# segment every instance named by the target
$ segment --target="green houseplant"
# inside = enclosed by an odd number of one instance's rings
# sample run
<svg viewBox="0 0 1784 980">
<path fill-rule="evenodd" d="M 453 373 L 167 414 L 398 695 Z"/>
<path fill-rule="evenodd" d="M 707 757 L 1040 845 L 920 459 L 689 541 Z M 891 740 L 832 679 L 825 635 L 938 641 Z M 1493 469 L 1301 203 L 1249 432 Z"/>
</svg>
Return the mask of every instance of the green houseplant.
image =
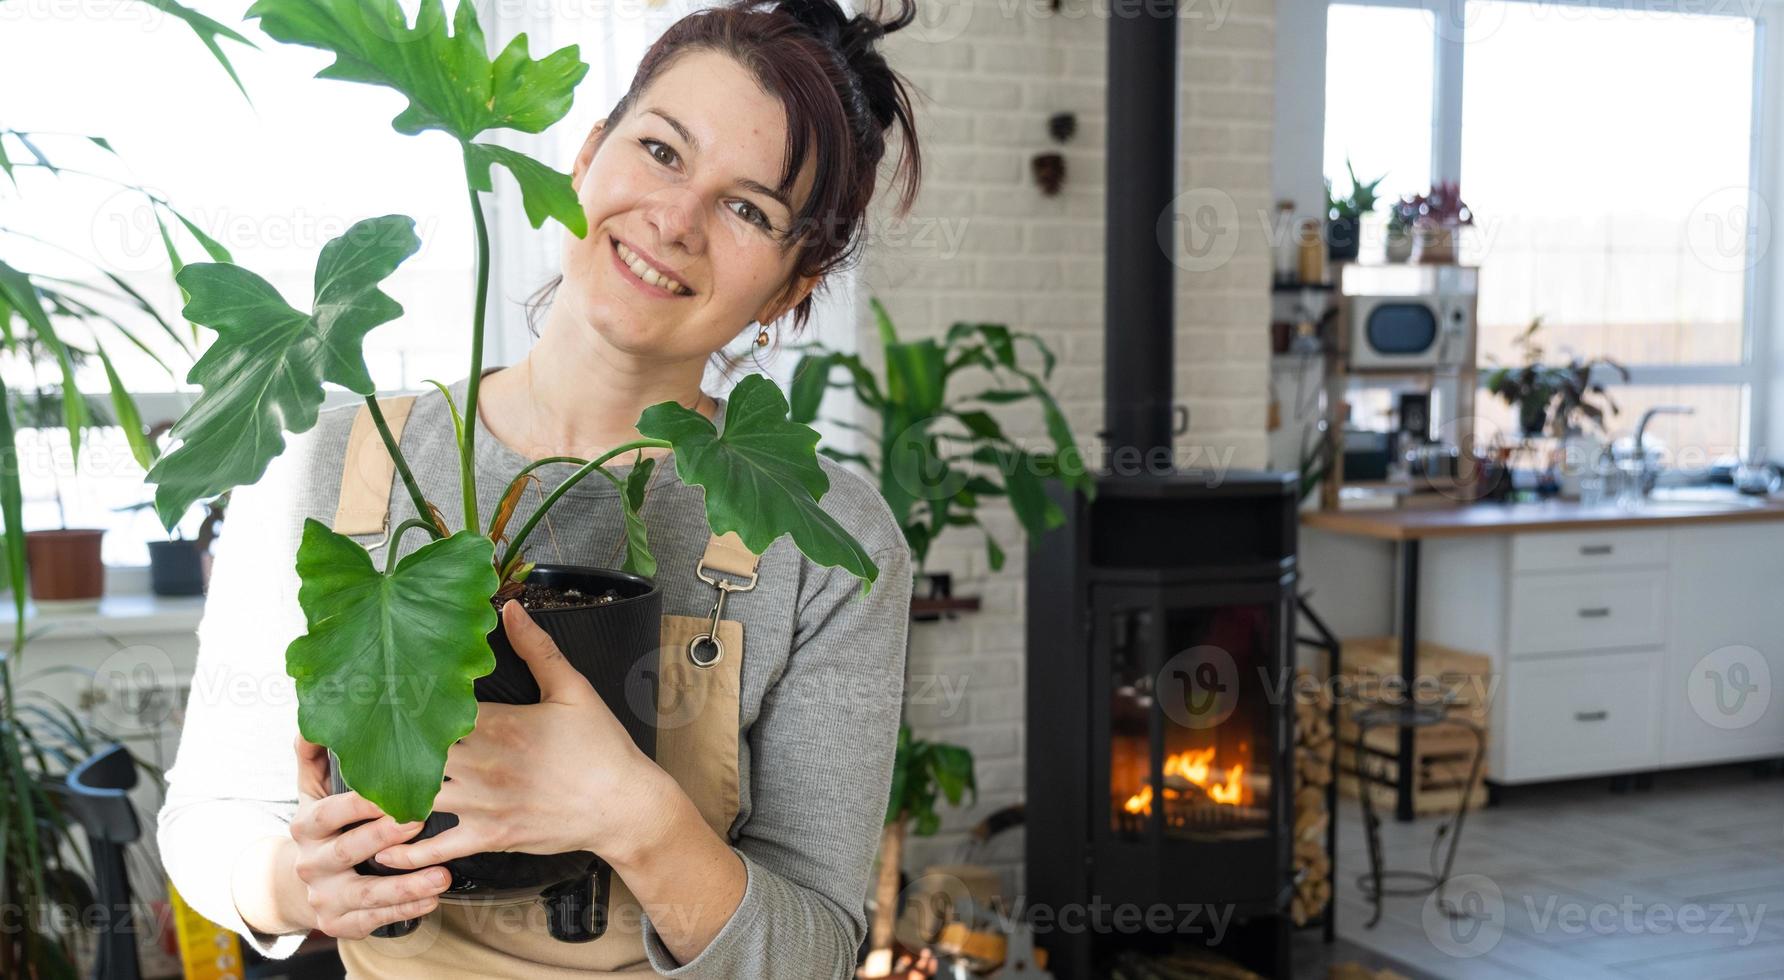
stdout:
<svg viewBox="0 0 1784 980">
<path fill-rule="evenodd" d="M 1351 184 L 1351 190 L 1343 197 L 1335 196 L 1330 177 L 1325 180 L 1327 212 L 1328 257 L 1334 261 L 1356 260 L 1360 251 L 1361 223 L 1364 216 L 1373 212 L 1378 202 L 1377 189 L 1386 175 L 1366 183 L 1359 179 L 1352 163 L 1347 158 L 1346 167 Z"/>
<path fill-rule="evenodd" d="M 1527 439 L 1547 434 L 1563 438 L 1581 433 L 1588 426 L 1604 433 L 1606 413 L 1615 414 L 1619 411 L 1603 383 L 1594 379 L 1594 372 L 1601 368 L 1613 371 L 1626 383 L 1631 375 L 1624 366 L 1608 358 L 1598 357 L 1587 359 L 1572 354 L 1566 364 L 1544 364 L 1545 350 L 1536 337 L 1543 325 L 1543 317 L 1537 317 L 1514 339 L 1523 363 L 1517 366 L 1496 366 L 1488 375 L 1484 384 L 1489 392 L 1516 409 L 1522 435 Z"/>
<path fill-rule="evenodd" d="M 972 753 L 964 747 L 915 739 L 907 725 L 900 727 L 875 889 L 875 912 L 868 941 L 869 950 L 889 950 L 898 914 L 899 879 L 903 847 L 907 833 L 922 837 L 932 836 L 940 830 L 941 818 L 936 808 L 939 799 L 958 807 L 969 793 L 976 803 L 976 777 Z"/>
<path fill-rule="evenodd" d="M 55 397 L 39 400 L 34 391 L 8 387 L 0 405 L 0 582 L 12 591 L 14 618 L 12 641 L 0 660 L 0 906 L 15 912 L 0 935 L 0 977 L 74 978 L 84 947 L 81 917 L 61 913 L 93 907 L 92 872 L 60 799 L 60 778 L 113 740 L 59 700 L 32 686 L 34 677 L 75 670 L 58 664 L 23 673 L 29 630 L 27 615 L 27 549 L 17 425 L 63 426 L 78 466 L 84 429 L 101 422 L 76 381 L 77 367 L 92 359 L 104 369 L 112 422 L 120 427 L 138 464 L 148 468 L 156 456 L 135 404 L 111 360 L 107 345 L 126 344 L 169 366 L 147 338 L 164 333 L 178 355 L 190 354 L 182 329 L 169 322 L 135 285 L 111 270 L 70 252 L 69 256 L 90 267 L 83 276 L 47 271 L 23 260 L 0 261 L 0 352 L 49 366 L 59 379 L 43 388 Z M 174 228 L 183 228 L 212 258 L 227 260 L 230 253 L 160 195 L 104 171 L 64 165 L 73 146 L 97 147 L 107 160 L 117 155 L 104 136 L 36 132 L 0 124 L 0 175 L 22 193 L 21 173 L 40 174 L 59 181 L 96 181 L 143 198 L 156 222 L 161 243 L 174 273 L 183 266 Z M 240 89 L 242 84 L 218 40 L 253 45 L 233 30 L 173 0 L 150 0 L 150 5 L 187 25 Z M 66 249 L 0 219 L 0 245 Z M 135 763 L 159 781 L 159 773 L 138 759 Z M 52 414 L 19 415 L 20 407 Z"/>
<path fill-rule="evenodd" d="M 787 400 L 767 377 L 747 376 L 732 391 L 722 432 L 704 416 L 670 401 L 649 407 L 636 422 L 640 437 L 589 460 L 549 456 L 515 472 L 493 513 L 480 512 L 473 455 L 491 258 L 483 201 L 497 166 L 516 180 L 531 225 L 554 219 L 579 238 L 588 232 L 570 177 L 518 152 L 478 139 L 494 129 L 539 133 L 563 117 L 587 68 L 572 45 L 535 59 L 519 34 L 492 59 L 472 3 L 461 0 L 449 26 L 440 0 L 423 0 L 412 26 L 394 0 L 259 0 L 247 13 L 275 40 L 322 49 L 335 58 L 318 76 L 388 87 L 408 99 L 393 125 L 401 133 L 444 132 L 458 147 L 478 247 L 468 378 L 462 407 L 444 390 L 455 425 L 462 500 L 443 509 L 424 496 L 378 404 L 361 348 L 365 335 L 403 312 L 379 286 L 420 246 L 411 217 L 390 214 L 361 220 L 320 250 L 311 309 L 295 309 L 262 277 L 231 263 L 196 263 L 180 271 L 187 318 L 214 331 L 214 340 L 188 376 L 203 392 L 169 433 L 175 443 L 148 473 L 163 522 L 171 527 L 195 501 L 259 480 L 290 434 L 315 426 L 328 381 L 363 397 L 413 512 L 392 515 L 381 567 L 367 548 L 316 520 L 306 520 L 295 559 L 307 631 L 286 649 L 286 669 L 296 681 L 299 731 L 334 755 L 336 777 L 402 823 L 428 818 L 423 837 L 451 825 L 430 817 L 450 745 L 473 729 L 479 697 L 491 693 L 523 700 L 527 692 L 503 689 L 514 673 L 531 678 L 498 626 L 497 603 L 536 585 L 550 586 L 578 570 L 532 564 L 525 551 L 534 529 L 567 490 L 593 475 L 617 484 L 625 531 L 625 565 L 606 576 L 633 599 L 661 598 L 640 506 L 655 463 L 644 450 L 672 450 L 677 477 L 704 490 L 707 519 L 714 533 L 734 532 L 756 554 L 784 535 L 815 563 L 845 569 L 869 588 L 878 571 L 863 547 L 818 505 L 829 484 L 816 453 L 817 432 L 788 418 Z M 481 855 L 448 864 L 458 889 L 527 888 L 588 867 L 589 854 L 580 856 Z M 576 466 L 523 521 L 517 516 L 522 496 L 546 464 Z M 593 643 L 560 644 L 574 664 L 582 652 L 607 664 L 628 653 Z M 623 610 L 654 639 L 657 625 L 628 601 L 582 608 Z M 411 700 L 386 684 L 427 677 L 431 694 Z M 397 546 L 412 532 L 429 540 L 406 555 Z M 607 468 L 635 455 L 638 461 L 624 479 Z M 367 699 L 339 696 L 355 689 L 394 694 Z M 549 868 L 520 860 L 552 857 Z"/>
<path fill-rule="evenodd" d="M 821 450 L 831 457 L 863 466 L 876 479 L 911 549 L 913 570 L 921 572 L 933 541 L 951 527 L 976 527 L 983 531 L 987 560 L 993 570 L 1001 569 L 1006 553 L 979 519 L 978 510 L 985 498 L 1005 497 L 1027 534 L 1039 534 L 1062 523 L 1065 515 L 1046 494 L 1045 481 L 1059 480 L 1093 498 L 1096 484 L 1083 462 L 1069 424 L 1046 385 L 1057 359 L 1040 337 L 999 324 L 958 322 L 940 339 L 900 340 L 889 314 L 877 298 L 870 300 L 882 347 L 885 374 L 876 376 L 859 355 L 840 352 L 817 343 L 802 345 L 791 388 L 791 418 L 802 423 L 816 420 L 826 390 L 846 387 L 878 420 L 877 430 L 838 419 L 824 420 L 860 432 L 874 445 L 872 454 Z M 1026 451 L 1008 437 L 995 414 L 1005 406 L 1032 400 L 1040 404 L 1052 447 L 1049 451 Z M 992 384 L 964 395 L 951 395 L 948 386 L 970 367 L 988 372 Z M 1039 370 L 1023 365 L 1019 346 L 1030 345 L 1042 361 Z"/>
</svg>

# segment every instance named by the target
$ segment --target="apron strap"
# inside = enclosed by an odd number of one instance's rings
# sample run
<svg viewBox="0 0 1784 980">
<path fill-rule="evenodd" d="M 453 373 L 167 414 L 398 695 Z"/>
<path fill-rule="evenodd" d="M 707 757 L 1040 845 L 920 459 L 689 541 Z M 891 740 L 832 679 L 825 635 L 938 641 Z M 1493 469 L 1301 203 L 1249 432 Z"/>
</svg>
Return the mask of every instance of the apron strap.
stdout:
<svg viewBox="0 0 1784 980">
<path fill-rule="evenodd" d="M 333 528 L 337 533 L 348 535 L 379 533 L 386 529 L 390 495 L 395 477 L 395 465 L 378 434 L 369 407 L 361 404 L 352 426 L 343 463 L 341 486 Z M 699 567 L 753 580 L 759 556 L 750 551 L 734 531 L 710 537 Z M 400 440 L 416 396 L 408 395 L 378 400 L 394 439 Z"/>
<path fill-rule="evenodd" d="M 389 496 L 395 474 L 395 464 L 378 433 L 369 406 L 361 404 L 351 429 L 343 463 L 341 486 L 333 528 L 340 535 L 376 534 L 385 530 L 388 518 Z M 399 441 L 416 396 L 410 395 L 379 400 L 379 406 L 394 439 Z"/>
</svg>

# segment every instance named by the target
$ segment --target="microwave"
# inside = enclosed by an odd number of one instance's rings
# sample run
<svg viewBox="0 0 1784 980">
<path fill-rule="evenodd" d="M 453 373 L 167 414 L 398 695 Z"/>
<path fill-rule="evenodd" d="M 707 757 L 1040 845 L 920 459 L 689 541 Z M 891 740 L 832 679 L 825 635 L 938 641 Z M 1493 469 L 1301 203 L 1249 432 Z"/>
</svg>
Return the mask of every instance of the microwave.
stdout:
<svg viewBox="0 0 1784 980">
<path fill-rule="evenodd" d="M 1463 368 L 1472 358 L 1474 349 L 1474 293 L 1453 292 L 1416 295 L 1355 295 L 1346 297 L 1348 319 L 1347 358 L 1351 371 L 1440 370 Z"/>
</svg>

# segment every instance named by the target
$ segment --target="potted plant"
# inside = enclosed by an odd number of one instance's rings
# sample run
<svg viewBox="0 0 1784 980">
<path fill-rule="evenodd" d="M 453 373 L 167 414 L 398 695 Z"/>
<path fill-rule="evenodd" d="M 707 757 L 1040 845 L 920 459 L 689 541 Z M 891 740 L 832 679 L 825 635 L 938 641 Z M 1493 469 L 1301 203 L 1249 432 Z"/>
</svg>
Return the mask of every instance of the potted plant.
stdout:
<svg viewBox="0 0 1784 980">
<path fill-rule="evenodd" d="M 625 669 L 657 645 L 661 594 L 640 508 L 656 460 L 643 451 L 672 451 L 676 477 L 702 488 L 711 531 L 734 532 L 753 553 L 788 535 L 809 560 L 851 572 L 869 589 L 878 572 L 867 551 L 818 505 L 829 484 L 817 457 L 818 432 L 789 418 L 787 401 L 775 384 L 759 374 L 742 378 L 731 394 L 722 432 L 703 415 L 670 401 L 647 408 L 635 424 L 642 437 L 588 460 L 551 456 L 513 474 L 493 514 L 480 510 L 473 458 L 483 353 L 491 254 L 482 201 L 497 166 L 516 179 L 530 223 L 537 229 L 550 217 L 581 238 L 587 222 L 568 175 L 480 137 L 497 128 L 539 133 L 566 115 L 586 67 L 572 45 L 535 60 L 519 34 L 492 61 L 472 3 L 460 0 L 449 35 L 440 0 L 422 0 L 413 27 L 395 0 L 259 0 L 248 12 L 274 40 L 322 49 L 336 57 L 318 76 L 384 86 L 408 98 L 392 125 L 405 135 L 436 130 L 457 142 L 476 233 L 477 261 L 467 388 L 462 407 L 444 390 L 456 424 L 462 499 L 443 508 L 423 496 L 379 406 L 361 348 L 366 334 L 403 313 L 379 285 L 421 246 L 412 217 L 392 214 L 360 220 L 320 250 L 312 309 L 293 308 L 265 279 L 231 262 L 193 263 L 179 273 L 187 319 L 215 331 L 214 341 L 187 377 L 203 391 L 169 433 L 175 443 L 148 473 L 162 522 L 171 528 L 194 502 L 258 480 L 290 434 L 315 426 L 328 381 L 361 395 L 413 510 L 392 516 L 380 563 L 367 548 L 314 519 L 306 520 L 295 560 L 307 630 L 286 649 L 287 670 L 296 682 L 299 728 L 305 739 L 330 749 L 338 784 L 357 791 L 399 822 L 427 819 L 420 839 L 454 824 L 452 815 L 432 812 L 449 747 L 473 728 L 478 700 L 537 701 L 538 687 L 499 626 L 497 607 L 517 597 L 623 719 Z M 536 527 L 565 492 L 592 475 L 616 483 L 627 545 L 620 570 L 534 564 L 525 550 Z M 591 854 L 484 854 L 450 862 L 453 895 L 497 895 L 587 877 Z M 427 676 L 432 692 L 426 699 L 340 697 L 337 692 L 382 685 L 389 673 Z M 577 466 L 523 521 L 519 504 L 539 468 L 557 462 Z M 399 546 L 412 533 L 426 541 L 406 554 Z M 624 479 L 606 468 L 637 458 Z M 648 751 L 651 731 L 627 725 Z"/>
<path fill-rule="evenodd" d="M 1473 212 L 1461 199 L 1458 181 L 1444 181 L 1438 183 L 1425 195 L 1415 198 L 1416 214 L 1413 223 L 1415 241 L 1414 260 L 1422 264 L 1454 264 L 1457 260 L 1457 238 L 1461 227 L 1473 225 L 1474 219 Z"/>
<path fill-rule="evenodd" d="M 977 528 L 983 533 L 987 563 L 992 570 L 1002 569 L 1006 553 L 979 518 L 979 508 L 987 498 L 1006 497 L 1016 518 L 1030 536 L 1060 525 L 1065 516 L 1044 490 L 1046 481 L 1060 481 L 1094 498 L 1095 481 L 1085 466 L 1067 420 L 1047 386 L 1057 358 L 1038 336 L 998 324 L 957 322 L 940 338 L 901 341 L 885 306 L 876 298 L 869 300 L 881 342 L 885 374 L 877 376 L 858 355 L 836 351 L 818 343 L 803 344 L 791 387 L 791 417 L 798 422 L 816 421 L 826 391 L 845 387 L 876 418 L 877 426 L 864 428 L 844 419 L 823 420 L 861 433 L 873 446 L 870 453 L 849 453 L 827 448 L 820 450 L 833 458 L 862 465 L 877 481 L 911 549 L 914 574 L 925 575 L 924 566 L 933 542 L 950 528 Z M 1039 403 L 1052 446 L 1046 451 L 1024 450 L 1007 436 L 999 417 L 1006 406 L 1032 400 Z M 950 395 L 949 388 L 970 367 L 988 373 L 990 385 L 978 384 L 968 395 Z M 1024 364 L 1020 349 L 1028 345 L 1041 360 L 1038 370 Z M 946 589 L 940 583 L 929 590 L 931 597 Z"/>
<path fill-rule="evenodd" d="M 1546 434 L 1560 439 L 1560 491 L 1565 495 L 1577 494 L 1579 476 L 1596 461 L 1601 444 L 1598 438 L 1606 435 L 1605 416 L 1620 411 L 1603 383 L 1593 376 L 1598 370 L 1610 370 L 1626 383 L 1631 375 L 1624 366 L 1604 356 L 1585 359 L 1571 353 L 1566 364 L 1544 364 L 1545 350 L 1536 338 L 1544 323 L 1539 315 L 1514 341 L 1523 363 L 1518 366 L 1499 366 L 1489 373 L 1485 383 L 1488 391 L 1517 410 L 1521 436 L 1528 441 Z"/>
<path fill-rule="evenodd" d="M 1425 195 L 1406 195 L 1389 206 L 1385 254 L 1386 260 L 1391 263 L 1405 263 L 1411 260 L 1415 247 L 1416 234 L 1415 227 L 1425 201 Z"/>
<path fill-rule="evenodd" d="M 176 525 L 173 538 L 160 538 L 147 542 L 151 588 L 154 595 L 175 597 L 203 595 L 207 591 L 211 565 L 211 547 L 225 516 L 229 494 L 224 494 L 195 506 L 205 514 L 194 537 L 187 538 L 182 527 Z M 153 499 L 119 509 L 127 512 L 153 509 Z"/>
<path fill-rule="evenodd" d="M 1346 166 L 1351 183 L 1350 193 L 1341 198 L 1335 196 L 1330 178 L 1326 179 L 1328 257 L 1334 262 L 1355 260 L 1360 253 L 1361 223 L 1364 216 L 1373 212 L 1377 204 L 1377 188 L 1386 175 L 1366 183 L 1359 179 L 1352 164 L 1347 157 Z"/>
<path fill-rule="evenodd" d="M 976 779 L 972 754 L 964 747 L 915 739 L 908 726 L 901 725 L 875 888 L 875 906 L 868 939 L 868 958 L 859 975 L 866 977 L 885 977 L 891 970 L 894 932 L 899 912 L 900 874 L 902 850 L 907 833 L 922 837 L 932 836 L 940 830 L 941 817 L 936 809 L 937 799 L 945 799 L 950 806 L 959 806 L 969 793 L 976 803 Z"/>
</svg>

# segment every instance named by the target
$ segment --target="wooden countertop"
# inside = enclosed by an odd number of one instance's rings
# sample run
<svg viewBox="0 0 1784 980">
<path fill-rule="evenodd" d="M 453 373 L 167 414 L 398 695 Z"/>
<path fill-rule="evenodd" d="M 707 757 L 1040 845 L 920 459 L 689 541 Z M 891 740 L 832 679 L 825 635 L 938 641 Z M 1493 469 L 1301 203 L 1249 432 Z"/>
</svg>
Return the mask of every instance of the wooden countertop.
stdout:
<svg viewBox="0 0 1784 980">
<path fill-rule="evenodd" d="M 1506 504 L 1486 503 L 1452 507 L 1397 509 L 1373 509 L 1307 512 L 1300 517 L 1302 526 L 1334 533 L 1393 541 L 1510 533 L 1666 526 L 1684 524 L 1784 520 L 1784 498 L 1772 497 L 1759 500 L 1744 497 L 1726 501 L 1672 499 L 1651 502 L 1639 510 L 1625 510 L 1612 503 L 1590 506 L 1564 501 Z"/>
</svg>

